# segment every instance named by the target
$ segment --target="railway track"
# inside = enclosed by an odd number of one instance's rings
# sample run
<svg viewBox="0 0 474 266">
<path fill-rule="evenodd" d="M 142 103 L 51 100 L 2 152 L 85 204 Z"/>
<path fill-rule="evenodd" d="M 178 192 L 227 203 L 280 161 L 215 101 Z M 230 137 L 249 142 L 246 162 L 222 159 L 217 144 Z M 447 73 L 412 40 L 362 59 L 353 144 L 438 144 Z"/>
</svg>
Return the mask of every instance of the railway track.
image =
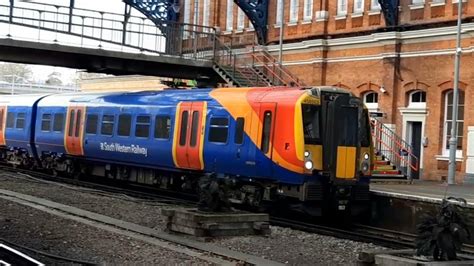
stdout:
<svg viewBox="0 0 474 266">
<path fill-rule="evenodd" d="M 353 224 L 348 228 L 311 223 L 298 220 L 272 216 L 270 220 L 272 225 L 290 228 L 308 232 L 322 234 L 355 241 L 368 242 L 391 248 L 415 248 L 415 243 L 416 235 L 387 229 L 358 224 Z M 166 190 L 146 187 L 138 185 L 126 188 L 121 186 L 126 185 L 130 186 L 129 183 L 117 186 L 117 184 L 111 185 L 110 182 L 99 183 L 90 181 L 78 180 L 64 177 L 52 176 L 47 174 L 29 170 L 14 168 L 4 165 L 0 165 L 0 171 L 6 171 L 14 173 L 21 173 L 29 176 L 32 178 L 38 178 L 49 181 L 69 184 L 94 190 L 111 194 L 120 194 L 147 201 L 189 206 L 195 206 L 198 198 L 193 194 L 172 192 Z M 465 245 L 463 247 L 463 252 L 474 256 L 474 245 Z"/>
</svg>

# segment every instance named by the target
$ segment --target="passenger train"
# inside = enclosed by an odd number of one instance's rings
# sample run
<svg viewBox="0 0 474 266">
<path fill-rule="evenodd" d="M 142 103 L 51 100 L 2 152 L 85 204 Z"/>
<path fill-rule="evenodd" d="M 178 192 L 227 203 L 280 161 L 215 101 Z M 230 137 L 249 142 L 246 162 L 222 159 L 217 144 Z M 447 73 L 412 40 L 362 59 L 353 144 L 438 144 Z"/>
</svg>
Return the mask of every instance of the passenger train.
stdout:
<svg viewBox="0 0 474 266">
<path fill-rule="evenodd" d="M 256 207 L 267 202 L 284 200 L 307 208 L 317 215 L 330 211 L 354 214 L 366 208 L 369 198 L 369 183 L 373 162 L 373 154 L 368 113 L 361 100 L 345 90 L 333 87 L 291 88 L 280 87 L 276 88 L 230 88 L 100 93 L 0 96 L 0 160 L 17 167 L 36 168 L 56 174 L 75 176 L 82 174 L 140 183 L 176 190 L 196 188 L 197 180 L 208 172 L 235 182 L 233 199 Z"/>
</svg>

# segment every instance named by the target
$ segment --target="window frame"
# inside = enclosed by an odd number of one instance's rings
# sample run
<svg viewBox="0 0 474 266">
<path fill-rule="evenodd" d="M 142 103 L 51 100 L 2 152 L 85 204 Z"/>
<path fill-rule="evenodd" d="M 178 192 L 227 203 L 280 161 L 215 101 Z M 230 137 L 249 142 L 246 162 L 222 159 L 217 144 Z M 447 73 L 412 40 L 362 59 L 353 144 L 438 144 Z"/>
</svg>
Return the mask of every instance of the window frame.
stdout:
<svg viewBox="0 0 474 266">
<path fill-rule="evenodd" d="M 263 115 L 262 130 L 260 150 L 265 154 L 267 154 L 271 151 L 270 147 L 272 135 L 272 134 L 273 112 L 269 110 L 266 110 Z M 267 126 L 269 127 L 267 132 L 264 130 L 268 127 Z M 265 122 L 269 121 L 269 123 L 268 124 Z M 271 114 L 268 117 L 267 114 Z M 266 119 L 270 118 L 269 119 L 269 120 Z"/>
<path fill-rule="evenodd" d="M 458 127 L 457 134 L 458 146 L 456 149 L 456 157 L 461 159 L 463 152 L 464 129 L 464 125 L 465 99 L 465 92 L 459 89 L 458 99 L 461 99 L 461 93 L 463 98 L 463 103 L 458 103 L 458 116 L 456 122 L 456 126 Z M 452 116 L 450 121 L 447 118 L 448 114 L 448 110 L 451 109 L 452 111 L 452 104 L 450 107 L 448 102 L 449 98 L 449 95 L 454 93 L 453 89 L 449 89 L 444 95 L 443 129 L 442 150 L 442 156 L 449 156 L 449 143 L 448 136 L 450 136 L 451 132 L 448 133 L 448 121 L 452 122 Z M 459 108 L 463 106 L 463 120 L 459 119 Z M 459 129 L 459 123 L 461 122 L 463 126 Z M 461 137 L 461 141 L 459 141 L 459 137 Z M 453 105 L 454 103 L 454 96 L 453 98 Z M 459 150 L 459 144 L 461 148 Z"/>
<path fill-rule="evenodd" d="M 378 111 L 379 107 L 379 96 L 377 92 L 373 91 L 368 91 L 363 94 L 363 102 L 369 110 L 369 111 L 373 112 L 374 111 Z M 369 95 L 373 95 L 371 94 L 375 95 L 375 102 L 367 102 L 367 99 Z"/>
<path fill-rule="evenodd" d="M 354 0 L 353 13 L 358 14 L 363 13 L 365 8 L 365 1 L 363 0 Z M 361 5 L 358 9 L 357 5 L 359 2 Z"/>
<path fill-rule="evenodd" d="M 115 117 L 116 118 L 114 114 L 103 114 L 101 118 L 100 125 L 101 125 L 100 130 L 100 135 L 105 136 L 114 136 L 115 121 Z M 104 130 L 104 124 L 111 124 L 112 126 L 111 131 L 110 129 L 110 134 L 107 134 L 103 132 Z M 111 117 L 113 118 L 112 121 L 104 121 L 105 116 L 106 117 Z"/>
<path fill-rule="evenodd" d="M 96 135 L 98 134 L 99 126 L 98 127 L 99 121 L 99 114 L 87 114 L 86 122 L 86 126 L 85 133 L 89 135 Z M 94 115 L 96 120 L 95 123 L 95 131 L 96 132 L 92 133 L 88 131 L 90 123 L 89 125 L 89 123 L 90 117 L 94 117 Z"/>
<path fill-rule="evenodd" d="M 408 94 L 408 107 L 415 108 L 426 108 L 426 97 L 427 93 L 425 91 L 419 90 L 414 90 Z M 421 93 L 420 98 L 422 100 L 424 96 L 424 101 L 414 102 L 413 100 L 413 96 L 418 93 Z"/>
<path fill-rule="evenodd" d="M 13 129 L 15 128 L 16 118 L 16 112 L 7 112 L 6 128 L 9 129 Z"/>
<path fill-rule="evenodd" d="M 152 123 L 152 118 L 150 114 L 140 114 L 135 117 L 135 130 L 134 135 L 136 138 L 145 139 L 149 139 L 150 137 L 150 131 Z M 137 134 L 138 130 L 138 127 L 142 127 L 140 126 L 146 126 L 148 127 L 147 134 L 146 136 L 138 136 Z M 141 117 L 148 118 L 148 122 L 139 122 L 139 118 L 143 118 Z"/>
<path fill-rule="evenodd" d="M 131 136 L 132 128 L 132 124 L 133 120 L 132 114 L 128 113 L 120 113 L 118 117 L 117 128 L 117 132 L 116 132 L 118 137 L 129 137 Z M 127 135 L 123 135 L 121 131 L 121 118 L 124 117 L 128 117 L 129 121 L 128 122 L 129 124 L 128 129 L 128 133 Z"/>
<path fill-rule="evenodd" d="M 20 112 L 16 114 L 15 127 L 15 129 L 22 130 L 24 130 L 26 126 L 25 124 L 26 122 L 26 116 L 27 116 L 26 112 Z M 19 121 L 23 121 L 21 122 L 23 123 L 21 127 L 19 127 Z M 20 117 L 20 115 L 22 116 L 24 117 Z"/>
<path fill-rule="evenodd" d="M 43 132 L 51 132 L 52 118 L 52 114 L 50 113 L 43 113 L 41 117 L 41 125 L 40 130 Z M 46 129 L 43 128 L 43 126 L 45 122 L 49 122 L 49 127 Z M 49 119 L 45 119 L 45 116 L 49 116 Z"/>
<path fill-rule="evenodd" d="M 233 10 L 234 4 L 233 0 L 227 0 L 226 11 L 226 31 L 232 31 L 233 29 Z"/>
<path fill-rule="evenodd" d="M 189 119 L 189 111 L 187 110 L 185 110 L 180 113 L 180 129 L 178 137 L 179 137 L 178 141 L 178 145 L 182 147 L 186 146 L 187 140 L 187 135 Z M 186 117 L 185 115 L 186 113 Z"/>
<path fill-rule="evenodd" d="M 299 4 L 299 0 L 290 0 L 290 9 L 289 22 L 292 23 L 296 23 L 298 22 Z"/>
<path fill-rule="evenodd" d="M 348 4 L 348 0 L 337 0 L 337 16 L 342 16 L 347 15 Z"/>
<path fill-rule="evenodd" d="M 243 145 L 245 137 L 245 118 L 243 117 L 237 117 L 237 118 L 235 121 L 234 140 L 234 144 L 239 145 Z M 242 121 L 241 126 L 239 122 L 239 121 Z"/>
<path fill-rule="evenodd" d="M 304 0 L 304 4 L 303 17 L 304 21 L 311 21 L 313 16 L 314 3 L 314 0 Z"/>
<path fill-rule="evenodd" d="M 209 128 L 207 140 L 212 143 L 220 145 L 227 145 L 227 144 L 229 141 L 229 126 L 230 121 L 229 117 L 225 116 L 211 116 L 209 120 Z M 216 128 L 220 128 L 218 129 L 224 128 L 226 129 L 226 133 L 225 142 L 212 140 L 210 139 L 211 137 L 211 132 Z M 226 119 L 227 121 L 226 125 L 214 124 L 211 122 L 218 119 Z"/>
<path fill-rule="evenodd" d="M 170 139 L 172 124 L 170 115 L 163 115 L 157 114 L 159 115 L 155 115 L 154 127 L 154 131 L 153 135 L 154 139 L 163 140 L 168 140 Z M 158 125 L 158 121 L 163 118 L 165 118 L 166 124 L 166 138 L 160 137 L 159 137 L 157 133 L 159 132 L 157 127 Z"/>
<path fill-rule="evenodd" d="M 245 16 L 246 18 L 244 11 L 239 7 L 236 8 L 238 9 L 237 16 L 237 30 L 243 30 L 245 27 Z"/>
<path fill-rule="evenodd" d="M 64 113 L 55 113 L 54 116 L 53 124 L 52 129 L 53 132 L 63 132 L 64 128 L 65 120 L 64 121 L 65 115 Z M 57 122 L 55 121 L 57 121 L 59 116 L 62 116 L 62 121 L 60 126 L 61 126 L 59 130 L 56 129 Z"/>
</svg>

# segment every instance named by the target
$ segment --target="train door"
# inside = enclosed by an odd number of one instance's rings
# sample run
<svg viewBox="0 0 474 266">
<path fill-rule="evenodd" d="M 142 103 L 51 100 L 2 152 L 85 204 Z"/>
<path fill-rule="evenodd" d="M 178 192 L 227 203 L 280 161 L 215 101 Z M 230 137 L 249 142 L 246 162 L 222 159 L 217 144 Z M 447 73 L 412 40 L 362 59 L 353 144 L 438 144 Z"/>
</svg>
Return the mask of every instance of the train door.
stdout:
<svg viewBox="0 0 474 266">
<path fill-rule="evenodd" d="M 258 140 L 258 147 L 264 156 L 260 160 L 260 162 L 258 162 L 257 173 L 260 176 L 267 176 L 271 177 L 273 174 L 273 164 L 272 160 L 273 150 L 273 141 L 274 131 L 276 112 L 276 103 L 260 103 L 259 122 L 260 120 L 258 134 L 257 136 Z"/>
<path fill-rule="evenodd" d="M 6 119 L 6 107 L 4 106 L 0 106 L 0 146 L 2 145 L 6 145 L 5 137 Z"/>
<path fill-rule="evenodd" d="M 67 153 L 71 155 L 84 155 L 83 149 L 83 145 L 82 140 L 84 129 L 85 108 L 86 107 L 82 106 L 73 105 L 68 107 L 66 126 L 65 135 L 65 148 Z"/>
<path fill-rule="evenodd" d="M 204 169 L 203 152 L 205 124 L 207 106 L 207 102 L 181 102 L 178 106 L 175 128 L 176 133 L 173 142 L 173 156 L 176 166 L 182 168 L 198 170 Z"/>
</svg>

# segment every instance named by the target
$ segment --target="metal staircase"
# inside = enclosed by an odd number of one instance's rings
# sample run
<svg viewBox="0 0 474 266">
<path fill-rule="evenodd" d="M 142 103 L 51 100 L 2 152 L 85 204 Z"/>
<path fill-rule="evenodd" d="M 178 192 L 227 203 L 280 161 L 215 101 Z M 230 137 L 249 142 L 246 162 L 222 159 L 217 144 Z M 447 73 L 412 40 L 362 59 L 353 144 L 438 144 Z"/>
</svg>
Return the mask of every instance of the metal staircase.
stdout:
<svg viewBox="0 0 474 266">
<path fill-rule="evenodd" d="M 279 86 L 305 86 L 300 80 L 292 75 L 289 71 L 279 64 L 277 60 L 260 46 L 252 45 L 250 49 L 241 48 L 235 49 L 220 37 L 216 35 L 214 51 L 214 70 L 226 81 L 229 86 L 244 87 L 256 87 Z"/>
<path fill-rule="evenodd" d="M 410 145 L 392 130 L 376 119 L 372 119 L 371 123 L 372 125 L 372 134 L 377 157 L 375 163 L 374 169 L 372 173 L 373 178 L 388 179 L 407 179 L 411 180 L 419 170 L 419 158 L 413 154 L 413 147 Z"/>
</svg>

